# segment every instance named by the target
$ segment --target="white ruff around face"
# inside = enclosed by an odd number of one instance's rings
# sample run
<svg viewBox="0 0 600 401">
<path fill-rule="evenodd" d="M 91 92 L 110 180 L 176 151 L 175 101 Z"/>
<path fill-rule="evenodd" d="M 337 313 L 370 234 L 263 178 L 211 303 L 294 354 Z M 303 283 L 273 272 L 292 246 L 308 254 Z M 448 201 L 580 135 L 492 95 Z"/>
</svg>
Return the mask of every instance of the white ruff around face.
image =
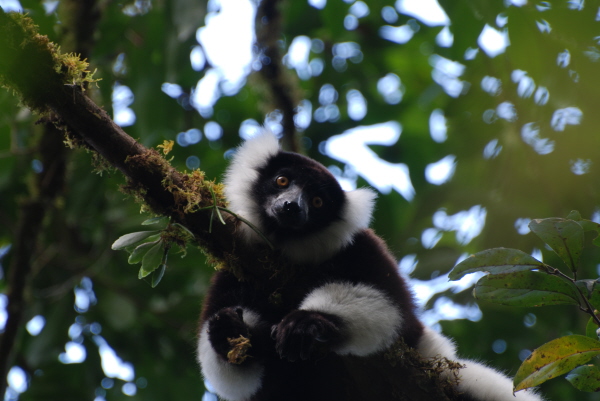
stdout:
<svg viewBox="0 0 600 401">
<path fill-rule="evenodd" d="M 275 155 L 279 152 L 279 146 L 277 138 L 272 134 L 268 132 L 264 132 L 244 142 L 235 153 L 232 161 L 226 172 L 224 181 L 225 187 L 225 195 L 229 203 L 229 209 L 248 220 L 260 229 L 258 205 L 253 201 L 251 192 L 252 186 L 258 178 L 258 174 L 257 170 L 265 166 L 271 157 Z M 240 225 L 242 233 L 249 239 L 256 240 L 260 240 L 260 237 L 251 229 L 246 224 Z"/>
<path fill-rule="evenodd" d="M 340 220 L 333 223 L 324 230 L 301 239 L 290 240 L 283 243 L 277 243 L 277 238 L 271 239 L 293 263 L 304 264 L 319 263 L 331 257 L 342 248 L 350 244 L 355 234 L 362 229 L 367 228 L 371 220 L 376 194 L 368 189 L 359 189 L 352 191 L 346 192 L 346 202 L 342 211 Z M 265 166 L 271 157 L 277 154 L 280 150 L 276 137 L 267 131 L 246 141 L 236 152 L 225 176 L 225 194 L 229 202 L 229 209 L 248 220 L 260 230 L 264 231 L 260 221 L 260 206 L 253 201 L 252 186 L 258 178 L 257 170 Z M 247 240 L 254 242 L 263 241 L 247 224 L 241 224 L 240 229 Z"/>
</svg>

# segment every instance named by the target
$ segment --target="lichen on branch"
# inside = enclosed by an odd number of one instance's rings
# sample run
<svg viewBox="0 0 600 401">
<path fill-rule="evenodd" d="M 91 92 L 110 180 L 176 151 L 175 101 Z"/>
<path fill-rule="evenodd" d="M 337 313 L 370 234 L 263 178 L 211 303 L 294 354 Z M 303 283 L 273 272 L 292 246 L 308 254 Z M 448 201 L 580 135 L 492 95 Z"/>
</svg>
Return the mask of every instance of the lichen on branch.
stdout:
<svg viewBox="0 0 600 401">
<path fill-rule="evenodd" d="M 184 219 L 186 215 L 207 207 L 225 207 L 226 203 L 223 192 L 223 185 L 219 183 L 205 179 L 205 173 L 200 170 L 194 170 L 189 173 L 181 173 L 174 169 L 166 158 L 154 149 L 148 149 L 143 153 L 131 156 L 125 160 L 132 170 L 143 170 L 149 175 L 154 175 L 159 178 L 164 189 L 173 195 L 173 203 L 169 210 L 164 210 L 152 203 L 147 206 L 143 206 L 143 210 L 147 210 L 156 214 L 167 215 L 177 214 L 178 219 Z M 145 188 L 130 180 L 122 189 L 144 204 L 147 199 Z"/>
<path fill-rule="evenodd" d="M 58 85 L 72 84 L 84 88 L 85 84 L 98 81 L 93 76 L 93 72 L 88 71 L 89 64 L 74 53 L 63 54 L 58 46 L 49 40 L 47 36 L 38 34 L 38 28 L 29 17 L 18 13 L 5 13 L 0 7 L 0 85 L 5 87 L 21 95 L 21 101 L 29 108 L 38 113 L 43 114 L 48 110 L 48 98 L 52 96 Z"/>
</svg>

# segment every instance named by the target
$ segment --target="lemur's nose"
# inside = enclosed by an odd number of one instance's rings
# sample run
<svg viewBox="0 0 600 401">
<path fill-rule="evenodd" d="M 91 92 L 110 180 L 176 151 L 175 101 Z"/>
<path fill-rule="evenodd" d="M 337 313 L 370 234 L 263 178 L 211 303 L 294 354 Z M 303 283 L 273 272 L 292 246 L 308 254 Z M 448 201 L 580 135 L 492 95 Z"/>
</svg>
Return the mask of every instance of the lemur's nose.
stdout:
<svg viewBox="0 0 600 401">
<path fill-rule="evenodd" d="M 297 202 L 291 202 L 285 201 L 283 207 L 283 211 L 290 214 L 296 214 L 300 212 L 300 208 Z"/>
</svg>

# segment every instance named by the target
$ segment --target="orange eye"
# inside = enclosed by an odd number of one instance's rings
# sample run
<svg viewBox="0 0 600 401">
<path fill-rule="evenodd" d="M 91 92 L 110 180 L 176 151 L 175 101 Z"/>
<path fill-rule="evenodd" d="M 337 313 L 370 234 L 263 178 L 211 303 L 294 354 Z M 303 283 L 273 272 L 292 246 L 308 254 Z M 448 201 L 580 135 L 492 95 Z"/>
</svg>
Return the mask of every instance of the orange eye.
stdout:
<svg viewBox="0 0 600 401">
<path fill-rule="evenodd" d="M 283 176 L 279 176 L 276 180 L 276 184 L 280 187 L 287 187 L 289 184 L 289 180 L 287 177 Z"/>
<path fill-rule="evenodd" d="M 315 208 L 319 208 L 323 206 L 323 200 L 319 197 L 314 197 L 312 200 L 312 204 Z"/>
</svg>

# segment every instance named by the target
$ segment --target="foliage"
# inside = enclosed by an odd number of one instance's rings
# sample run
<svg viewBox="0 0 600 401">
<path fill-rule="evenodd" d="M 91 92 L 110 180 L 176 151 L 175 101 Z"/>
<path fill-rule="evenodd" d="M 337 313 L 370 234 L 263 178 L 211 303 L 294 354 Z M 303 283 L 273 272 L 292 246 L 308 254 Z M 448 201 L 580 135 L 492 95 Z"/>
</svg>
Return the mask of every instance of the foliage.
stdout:
<svg viewBox="0 0 600 401">
<path fill-rule="evenodd" d="M 599 327 L 600 290 L 597 286 L 600 279 L 577 279 L 577 273 L 580 267 L 580 257 L 584 248 L 584 231 L 595 231 L 594 242 L 597 246 L 597 235 L 600 230 L 600 224 L 581 218 L 580 212 L 572 211 L 567 219 L 559 218 L 533 219 L 529 225 L 530 229 L 552 249 L 565 265 L 567 272 L 546 264 L 519 250 L 502 248 L 496 248 L 480 252 L 459 263 L 449 274 L 450 280 L 456 280 L 467 274 L 480 271 L 489 273 L 476 283 L 473 293 L 475 298 L 510 306 L 533 307 L 552 305 L 577 305 L 580 310 L 588 314 L 590 318 L 586 331 L 587 337 L 583 335 L 568 335 L 551 341 L 535 349 L 523 363 L 514 377 L 515 391 L 536 386 L 555 377 L 568 373 L 567 380 L 577 388 L 584 391 L 598 391 L 598 368 L 593 365 L 584 365 L 600 354 Z"/>
<path fill-rule="evenodd" d="M 511 302 L 523 305 L 567 303 L 539 308 L 481 303 L 482 320 L 441 320 L 442 331 L 455 338 L 461 355 L 478 358 L 514 374 L 524 351 L 577 331 L 592 319 L 572 312 L 573 302 L 585 303 L 580 294 L 595 294 L 594 282 L 577 279 L 577 288 L 561 276 L 543 272 L 543 266 L 557 266 L 571 277 L 596 277 L 599 248 L 585 246 L 562 267 L 561 253 L 539 248 L 537 236 L 524 235 L 533 216 L 564 216 L 576 208 L 587 219 L 597 221 L 599 169 L 596 100 L 599 90 L 598 70 L 597 9 L 588 2 L 560 0 L 534 3 L 487 1 L 440 1 L 448 18 L 452 41 L 445 39 L 443 23 L 426 24 L 392 0 L 310 2 L 325 5 L 319 9 L 304 1 L 275 2 L 282 15 L 273 42 L 279 54 L 270 60 L 258 43 L 244 85 L 233 92 L 226 81 L 219 82 L 210 112 L 194 109 L 193 97 L 220 72 L 195 37 L 196 30 L 220 14 L 218 3 L 189 0 L 86 2 L 61 0 L 56 10 L 46 11 L 47 2 L 21 0 L 24 9 L 51 41 L 60 44 L 65 54 L 82 53 L 98 81 L 85 91 L 115 116 L 120 109 L 135 114 L 135 122 L 124 130 L 148 147 L 176 141 L 169 155 L 177 169 L 190 171 L 199 166 L 209 178 L 220 177 L 244 127 L 265 123 L 277 130 L 285 115 L 295 117 L 308 108 L 309 121 L 296 120 L 306 153 L 324 163 L 346 180 L 359 185 L 376 185 L 355 169 L 325 153 L 327 140 L 350 129 L 395 121 L 401 132 L 394 142 L 370 144 L 363 155 L 381 165 L 407 169 L 415 196 L 409 201 L 391 187 L 382 187 L 373 225 L 400 259 L 416 261 L 415 279 L 436 283 L 465 254 L 501 246 L 525 250 L 489 258 L 484 296 L 496 297 L 504 275 L 516 274 L 532 286 L 540 276 L 551 281 L 530 296 L 523 296 L 523 287 L 513 287 Z M 0 249 L 2 268 L 1 291 L 7 293 L 25 202 L 44 191 L 43 174 L 57 170 L 51 162 L 63 158 L 63 181 L 51 187 L 57 191 L 31 240 L 31 270 L 25 295 L 24 323 L 43 315 L 46 323 L 37 336 L 20 327 L 15 363 L 27 373 L 29 387 L 20 400 L 57 399 L 142 400 L 199 399 L 204 390 L 194 358 L 197 315 L 213 269 L 199 250 L 188 246 L 186 259 L 170 257 L 168 271 L 157 288 L 141 284 L 124 254 L 108 249 L 115 238 L 136 231 L 147 216 L 140 215 L 138 206 L 116 188 L 127 185 L 116 171 L 92 174 L 91 155 L 80 150 L 63 155 L 45 142 L 45 127 L 7 91 L 0 91 Z M 447 304 L 473 306 L 470 293 L 446 289 L 426 299 L 424 317 L 430 312 L 448 317 Z M 276 62 L 288 52 L 295 38 L 308 37 L 310 70 Z M 548 399 L 591 399 L 563 380 L 551 380 L 540 386 Z M 483 51 L 478 39 L 486 26 L 507 35 L 511 45 L 495 56 Z M 566 377 L 579 388 L 595 388 L 596 366 L 582 365 Z M 102 368 L 108 344 L 122 367 L 133 364 L 133 379 Z M 429 181 L 427 171 L 449 156 L 453 172 L 442 182 Z M 63 364 L 66 344 L 77 343 L 87 352 L 84 362 Z M 363 96 L 367 109 L 362 119 L 349 111 L 354 89 Z M 403 43 L 383 38 L 382 30 L 408 33 Z M 270 65 L 280 65 L 282 74 L 272 79 L 263 74 Z M 340 56 L 340 43 L 359 50 L 347 58 Z M 204 63 L 190 64 L 190 51 L 204 55 Z M 218 34 L 241 41 L 233 27 Z M 88 13 L 74 13 L 76 5 L 93 4 Z M 176 140 L 197 135 L 196 129 L 203 134 L 197 143 Z M 124 105 L 112 100 L 115 93 L 126 93 Z M 167 85 L 178 85 L 182 92 L 171 97 Z M 295 100 L 284 110 L 281 93 Z M 597 327 L 591 322 L 585 332 L 591 340 Z M 223 134 L 208 139 L 211 126 Z M 475 216 L 484 216 L 485 226 L 477 226 Z M 552 224 L 549 233 L 568 229 Z M 584 220 L 568 217 L 587 230 Z M 360 13 L 360 3 L 367 5 L 368 13 Z M 274 81 L 286 90 L 275 92 Z M 505 343 L 500 352 L 493 344 Z M 386 173 L 374 176 L 384 181 Z"/>
<path fill-rule="evenodd" d="M 141 263 L 142 264 L 138 274 L 138 278 L 143 279 L 152 273 L 151 284 L 152 287 L 156 287 L 164 275 L 167 265 L 167 257 L 171 246 L 169 238 L 173 229 L 170 225 L 161 231 L 157 230 L 136 232 L 128 234 L 122 236 L 114 242 L 111 248 L 115 250 L 125 249 L 131 254 L 128 259 L 128 263 L 133 264 Z M 160 217 L 142 222 L 142 225 L 156 224 L 169 219 L 165 217 Z"/>
</svg>

